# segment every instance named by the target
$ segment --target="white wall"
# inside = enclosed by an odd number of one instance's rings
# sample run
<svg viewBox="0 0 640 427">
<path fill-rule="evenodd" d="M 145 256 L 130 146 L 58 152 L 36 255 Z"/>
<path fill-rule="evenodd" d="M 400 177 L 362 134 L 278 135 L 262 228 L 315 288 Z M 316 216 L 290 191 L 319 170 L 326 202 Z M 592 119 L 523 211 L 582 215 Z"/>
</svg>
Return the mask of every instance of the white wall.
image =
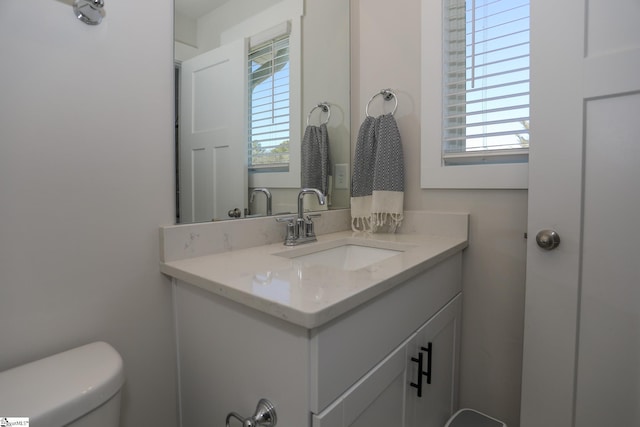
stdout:
<svg viewBox="0 0 640 427">
<path fill-rule="evenodd" d="M 70 5 L 54 0 L 1 0 L 0 5 L 0 51 L 2 55 L 2 76 L 0 93 L 0 370 L 95 340 L 107 340 L 123 355 L 127 378 L 123 399 L 123 426 L 176 426 L 175 357 L 169 281 L 159 273 L 158 226 L 173 222 L 172 70 L 172 1 L 147 2 L 106 2 L 107 16 L 101 25 L 91 27 L 75 19 Z"/>
<path fill-rule="evenodd" d="M 241 22 L 249 19 L 253 16 L 281 2 L 283 0 L 264 0 L 257 2 L 254 0 L 235 0 L 228 1 L 210 13 L 199 18 L 197 23 L 198 43 L 198 54 L 203 53 L 218 47 L 222 44 L 221 35 L 230 28 Z"/>
<path fill-rule="evenodd" d="M 302 22 L 303 38 L 302 82 L 302 106 L 301 129 L 305 129 L 309 112 L 320 102 L 329 102 L 332 116 L 327 124 L 330 146 L 330 160 L 335 174 L 335 164 L 349 163 L 350 155 L 350 89 L 349 70 L 350 66 L 349 31 L 349 3 L 344 0 L 324 0 L 320 2 L 312 0 L 305 0 L 305 15 Z M 350 191 L 346 189 L 338 189 L 334 187 L 330 190 L 332 208 L 348 208 L 350 201 Z M 309 123 L 317 124 L 320 116 L 317 109 Z"/>
<path fill-rule="evenodd" d="M 197 20 L 190 18 L 175 11 L 174 14 L 174 38 L 176 42 L 176 45 L 185 45 L 185 47 L 190 47 L 196 50 L 198 45 L 197 34 Z"/>
<path fill-rule="evenodd" d="M 395 0 L 392 7 L 386 0 L 351 0 L 352 12 L 352 142 L 356 138 L 358 129 L 365 115 L 365 106 L 370 97 L 382 89 L 391 88 L 397 93 L 399 104 L 396 116 L 402 137 L 406 167 L 405 208 L 444 211 L 464 211 L 470 213 L 470 244 L 464 255 L 463 288 L 463 318 L 460 405 L 478 409 L 503 420 L 511 427 L 519 426 L 519 412 L 526 249 L 524 235 L 527 217 L 527 192 L 520 190 L 420 190 L 420 98 L 421 88 L 420 65 L 420 0 Z M 379 111 L 377 103 L 370 110 L 372 114 Z"/>
</svg>

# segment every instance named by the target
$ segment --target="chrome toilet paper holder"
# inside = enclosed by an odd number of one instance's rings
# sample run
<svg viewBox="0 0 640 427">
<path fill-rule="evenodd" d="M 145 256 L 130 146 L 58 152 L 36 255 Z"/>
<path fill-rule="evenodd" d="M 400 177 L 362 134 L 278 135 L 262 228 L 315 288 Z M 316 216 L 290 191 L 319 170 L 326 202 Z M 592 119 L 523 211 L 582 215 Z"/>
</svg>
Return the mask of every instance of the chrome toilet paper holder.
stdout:
<svg viewBox="0 0 640 427">
<path fill-rule="evenodd" d="M 226 418 L 226 427 L 230 427 L 230 422 L 231 418 L 235 418 L 241 422 L 243 427 L 255 427 L 259 426 L 266 427 L 275 427 L 277 422 L 277 416 L 274 405 L 265 398 L 259 400 L 254 415 L 250 417 L 246 418 L 241 417 L 240 415 L 234 412 L 229 413 Z"/>
</svg>

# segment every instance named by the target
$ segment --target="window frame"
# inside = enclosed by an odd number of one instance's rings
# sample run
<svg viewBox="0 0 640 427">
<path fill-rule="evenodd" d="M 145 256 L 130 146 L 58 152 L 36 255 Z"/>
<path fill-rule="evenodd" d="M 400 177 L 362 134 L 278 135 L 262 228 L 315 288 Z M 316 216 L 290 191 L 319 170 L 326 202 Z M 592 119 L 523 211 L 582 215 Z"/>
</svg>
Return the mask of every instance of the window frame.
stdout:
<svg viewBox="0 0 640 427">
<path fill-rule="evenodd" d="M 496 163 L 491 152 L 483 153 L 487 158 L 491 158 L 491 163 L 463 164 L 445 166 L 443 161 L 442 140 L 444 122 L 443 115 L 443 62 L 445 58 L 443 44 L 443 32 L 445 12 L 443 4 L 444 0 L 437 2 L 421 0 L 421 84 L 421 189 L 528 189 L 528 162 L 514 163 Z"/>
<path fill-rule="evenodd" d="M 290 72 L 288 75 L 286 93 L 286 100 L 288 113 L 286 122 L 288 137 L 286 141 L 288 144 L 286 153 L 288 160 L 285 162 L 251 163 L 254 158 L 252 151 L 252 140 L 254 136 L 253 130 L 258 129 L 262 127 L 253 128 L 254 124 L 252 118 L 255 113 L 253 110 L 253 105 L 251 101 L 253 94 L 251 90 L 252 75 L 249 71 L 247 88 L 248 94 L 248 138 L 247 142 L 248 170 L 249 174 L 258 173 L 288 172 L 290 167 L 291 122 L 292 118 L 290 111 Z M 259 42 L 254 46 L 249 46 L 247 62 L 248 69 L 251 65 L 251 58 L 255 51 L 260 51 L 267 47 L 273 50 L 276 45 L 286 40 L 287 57 L 286 64 L 290 71 L 289 52 L 290 31 L 287 29 L 283 33 Z M 272 108 L 268 110 L 273 116 L 276 101 L 273 93 L 268 103 Z M 271 89 L 274 90 L 276 86 L 275 77 L 278 71 L 272 71 L 269 77 L 272 85 Z M 261 136 L 266 134 L 260 132 Z M 271 135 L 272 132 L 265 133 Z M 273 64 L 270 67 L 275 68 Z M 274 57 L 274 61 L 278 58 Z"/>
<path fill-rule="evenodd" d="M 299 188 L 301 184 L 300 147 L 302 132 L 301 122 L 297 119 L 302 116 L 301 109 L 302 37 L 302 18 L 304 14 L 303 2 L 296 0 L 284 0 L 277 4 L 241 23 L 221 33 L 221 42 L 225 43 L 241 37 L 246 39 L 248 44 L 250 38 L 269 31 L 287 21 L 290 23 L 289 46 L 290 76 L 290 139 L 289 143 L 290 159 L 288 171 L 250 172 L 248 176 L 248 187 L 253 188 L 258 187 L 281 188 Z M 246 146 L 247 140 L 242 142 Z"/>
</svg>

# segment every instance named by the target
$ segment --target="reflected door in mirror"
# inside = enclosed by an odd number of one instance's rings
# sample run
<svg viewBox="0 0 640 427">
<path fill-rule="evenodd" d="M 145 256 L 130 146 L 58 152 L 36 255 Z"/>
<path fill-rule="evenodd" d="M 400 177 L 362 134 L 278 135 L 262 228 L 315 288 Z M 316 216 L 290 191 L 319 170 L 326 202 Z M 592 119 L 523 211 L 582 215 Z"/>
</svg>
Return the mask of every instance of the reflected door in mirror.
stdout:
<svg viewBox="0 0 640 427">
<path fill-rule="evenodd" d="M 239 96 L 247 91 L 245 81 L 246 44 L 243 40 L 238 40 L 183 62 L 181 69 L 180 136 L 180 222 L 196 222 L 229 219 L 228 212 L 238 208 L 242 212 L 247 205 L 246 130 L 246 96 Z"/>
</svg>

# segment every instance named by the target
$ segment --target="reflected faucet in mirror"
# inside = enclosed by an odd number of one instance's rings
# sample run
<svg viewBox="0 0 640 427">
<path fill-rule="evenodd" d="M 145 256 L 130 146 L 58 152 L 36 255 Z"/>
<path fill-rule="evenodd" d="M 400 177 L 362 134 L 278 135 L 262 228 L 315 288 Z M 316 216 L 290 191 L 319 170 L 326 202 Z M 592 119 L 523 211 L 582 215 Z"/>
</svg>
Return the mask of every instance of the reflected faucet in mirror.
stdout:
<svg viewBox="0 0 640 427">
<path fill-rule="evenodd" d="M 271 217 L 272 213 L 272 195 L 268 188 L 261 187 L 260 188 L 256 188 L 252 190 L 249 201 L 250 204 L 254 202 L 255 195 L 257 192 L 261 192 L 265 194 L 266 198 L 266 215 Z"/>
</svg>

